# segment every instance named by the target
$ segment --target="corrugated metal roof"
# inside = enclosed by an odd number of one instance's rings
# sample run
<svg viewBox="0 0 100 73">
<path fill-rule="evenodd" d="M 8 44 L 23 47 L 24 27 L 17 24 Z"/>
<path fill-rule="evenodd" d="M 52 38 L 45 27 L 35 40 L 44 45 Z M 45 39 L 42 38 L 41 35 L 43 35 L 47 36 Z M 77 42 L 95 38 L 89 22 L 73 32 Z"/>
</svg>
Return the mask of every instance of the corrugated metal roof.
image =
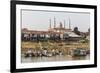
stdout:
<svg viewBox="0 0 100 73">
<path fill-rule="evenodd" d="M 78 35 L 73 32 L 66 32 L 63 34 L 68 34 L 68 36 L 73 37 L 82 37 Z"/>
</svg>

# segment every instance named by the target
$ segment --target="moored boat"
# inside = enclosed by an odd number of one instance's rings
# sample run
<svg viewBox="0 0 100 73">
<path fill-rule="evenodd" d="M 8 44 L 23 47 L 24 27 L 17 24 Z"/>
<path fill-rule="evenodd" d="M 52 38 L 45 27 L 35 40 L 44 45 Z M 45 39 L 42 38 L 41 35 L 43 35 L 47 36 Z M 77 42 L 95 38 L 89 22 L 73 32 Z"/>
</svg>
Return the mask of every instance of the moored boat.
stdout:
<svg viewBox="0 0 100 73">
<path fill-rule="evenodd" d="M 86 50 L 82 48 L 77 48 L 72 50 L 71 51 L 71 55 L 74 56 L 86 56 L 87 54 L 87 50 Z"/>
</svg>

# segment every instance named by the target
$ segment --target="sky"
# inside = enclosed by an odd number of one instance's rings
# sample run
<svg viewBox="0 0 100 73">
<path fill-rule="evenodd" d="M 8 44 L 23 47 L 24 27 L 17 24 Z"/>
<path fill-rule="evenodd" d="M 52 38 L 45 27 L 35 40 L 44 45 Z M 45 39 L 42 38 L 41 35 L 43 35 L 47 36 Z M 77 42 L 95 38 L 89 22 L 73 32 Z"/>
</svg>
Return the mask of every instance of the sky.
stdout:
<svg viewBox="0 0 100 73">
<path fill-rule="evenodd" d="M 51 20 L 51 24 L 53 28 L 54 24 L 54 16 L 56 20 L 56 27 L 59 27 L 60 21 L 63 25 L 64 23 L 64 19 L 65 21 L 65 27 L 68 28 L 69 28 L 69 19 L 70 21 L 70 25 L 72 30 L 75 28 L 73 27 L 78 27 L 78 30 L 82 32 L 87 32 L 90 26 L 90 13 L 76 12 L 78 13 L 74 12 L 65 12 L 61 11 L 63 12 L 59 11 L 46 11 L 32 10 L 22 10 L 21 14 L 22 16 L 21 17 L 22 19 L 21 20 L 22 28 L 26 28 L 30 30 L 35 30 L 39 31 L 37 30 L 42 31 L 47 31 L 49 27 L 50 23 L 50 18 Z"/>
</svg>

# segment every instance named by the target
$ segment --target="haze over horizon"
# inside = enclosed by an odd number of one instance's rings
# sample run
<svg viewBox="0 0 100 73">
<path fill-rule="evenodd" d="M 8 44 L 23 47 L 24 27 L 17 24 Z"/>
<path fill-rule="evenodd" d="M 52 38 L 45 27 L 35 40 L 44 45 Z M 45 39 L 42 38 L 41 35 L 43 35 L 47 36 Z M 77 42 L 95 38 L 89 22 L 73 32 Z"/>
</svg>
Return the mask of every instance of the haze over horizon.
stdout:
<svg viewBox="0 0 100 73">
<path fill-rule="evenodd" d="M 73 31 L 74 27 L 78 27 L 79 31 L 83 32 L 87 32 L 90 27 L 90 14 L 88 13 L 83 13 L 79 12 L 79 13 L 74 12 L 76 13 L 72 12 L 61 12 L 47 11 L 37 11 L 33 10 L 35 11 L 30 10 L 32 11 L 28 10 L 30 11 L 26 10 L 22 10 L 22 20 L 21 18 L 22 22 L 22 28 L 26 28 L 30 30 L 34 30 L 47 31 L 49 27 L 50 21 L 51 18 L 51 24 L 53 28 L 54 24 L 54 16 L 56 20 L 56 27 L 59 27 L 60 21 L 63 25 L 65 20 L 65 24 L 66 28 L 69 28 L 69 23 L 70 21 L 71 28 Z"/>
</svg>

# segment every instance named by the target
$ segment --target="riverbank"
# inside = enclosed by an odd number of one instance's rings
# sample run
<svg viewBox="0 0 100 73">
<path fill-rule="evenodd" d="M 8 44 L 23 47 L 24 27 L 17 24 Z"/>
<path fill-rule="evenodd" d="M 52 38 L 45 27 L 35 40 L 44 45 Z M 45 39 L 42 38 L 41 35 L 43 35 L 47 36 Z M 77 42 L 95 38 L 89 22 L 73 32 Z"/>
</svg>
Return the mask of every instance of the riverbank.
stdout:
<svg viewBox="0 0 100 73">
<path fill-rule="evenodd" d="M 51 41 L 45 42 L 29 42 L 31 41 L 28 42 L 22 41 L 21 46 L 21 52 L 24 53 L 30 49 L 30 47 L 33 51 L 36 50 L 42 50 L 40 49 L 45 48 L 49 51 L 52 51 L 53 49 L 56 50 L 61 51 L 67 54 L 67 52 L 68 54 L 71 49 L 79 48 L 82 48 L 88 50 L 90 50 L 90 46 L 89 43 L 85 43 L 73 42 L 49 42 Z"/>
</svg>

